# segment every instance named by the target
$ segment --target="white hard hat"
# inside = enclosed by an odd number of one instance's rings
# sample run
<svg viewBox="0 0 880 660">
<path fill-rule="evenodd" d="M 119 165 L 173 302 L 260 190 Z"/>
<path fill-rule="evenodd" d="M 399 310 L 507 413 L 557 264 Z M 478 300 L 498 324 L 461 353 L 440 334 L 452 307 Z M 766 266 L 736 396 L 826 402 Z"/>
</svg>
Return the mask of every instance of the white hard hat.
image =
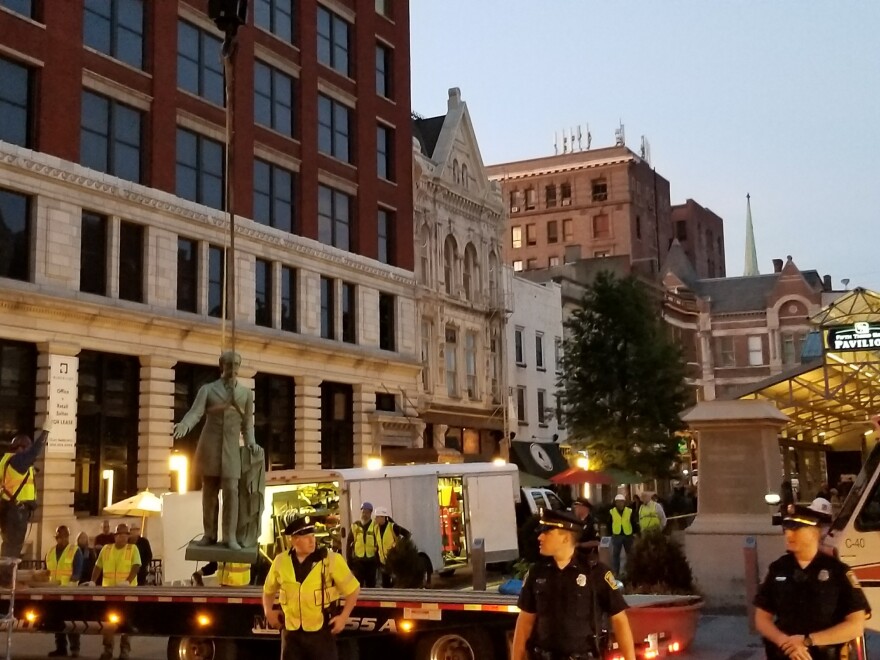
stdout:
<svg viewBox="0 0 880 660">
<path fill-rule="evenodd" d="M 626 501 L 626 497 L 622 494 L 617 494 L 614 499 L 615 503 L 617 501 Z"/>
<path fill-rule="evenodd" d="M 813 500 L 809 506 L 809 509 L 828 516 L 832 515 L 833 511 L 831 503 L 826 498 L 818 497 Z"/>
<path fill-rule="evenodd" d="M 382 506 L 377 506 L 373 511 L 374 516 L 390 517 L 390 513 L 388 509 Z"/>
</svg>

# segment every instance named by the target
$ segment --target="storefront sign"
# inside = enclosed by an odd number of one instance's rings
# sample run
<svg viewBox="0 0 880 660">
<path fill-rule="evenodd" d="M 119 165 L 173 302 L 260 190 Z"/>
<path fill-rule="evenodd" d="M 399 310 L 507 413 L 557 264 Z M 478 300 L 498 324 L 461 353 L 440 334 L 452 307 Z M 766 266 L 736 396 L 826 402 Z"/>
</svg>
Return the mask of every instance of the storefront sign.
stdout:
<svg viewBox="0 0 880 660">
<path fill-rule="evenodd" d="M 75 455 L 78 381 L 78 357 L 49 355 L 48 407 L 49 415 L 53 421 L 46 450 L 47 455 Z"/>
<path fill-rule="evenodd" d="M 838 351 L 851 351 L 880 349 L 880 323 L 858 322 L 852 325 L 828 328 L 827 333 L 826 345 L 829 350 Z"/>
</svg>

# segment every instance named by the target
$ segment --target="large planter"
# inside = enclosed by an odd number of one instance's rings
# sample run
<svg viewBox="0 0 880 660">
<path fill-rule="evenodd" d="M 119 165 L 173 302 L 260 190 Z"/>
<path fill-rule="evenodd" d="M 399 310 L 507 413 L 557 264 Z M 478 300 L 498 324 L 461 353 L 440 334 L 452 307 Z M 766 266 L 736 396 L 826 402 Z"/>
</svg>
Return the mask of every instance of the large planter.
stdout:
<svg viewBox="0 0 880 660">
<path fill-rule="evenodd" d="M 643 642 L 657 634 L 653 641 L 659 648 L 668 649 L 670 645 L 678 644 L 676 651 L 683 651 L 692 645 L 704 600 L 699 596 L 643 595 L 626 595 L 626 600 L 630 607 L 627 611 L 627 615 L 634 639 L 637 644 Z"/>
</svg>

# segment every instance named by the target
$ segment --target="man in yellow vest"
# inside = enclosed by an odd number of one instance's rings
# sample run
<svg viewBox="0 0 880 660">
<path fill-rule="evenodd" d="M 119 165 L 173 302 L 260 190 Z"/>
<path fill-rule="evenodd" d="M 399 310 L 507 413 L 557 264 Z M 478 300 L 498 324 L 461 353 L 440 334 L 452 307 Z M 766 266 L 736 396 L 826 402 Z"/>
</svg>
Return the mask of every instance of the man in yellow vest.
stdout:
<svg viewBox="0 0 880 660">
<path fill-rule="evenodd" d="M 141 560 L 137 546 L 129 543 L 129 530 L 126 524 L 121 523 L 116 526 L 114 543 L 103 547 L 98 557 L 92 576 L 92 583 L 97 583 L 99 578 L 103 578 L 102 587 L 127 586 L 133 586 L 137 584 L 137 575 L 141 565 Z M 114 644 L 114 633 L 112 629 L 103 633 L 103 642 L 104 650 L 99 660 L 112 660 Z M 129 636 L 122 633 L 120 640 L 120 660 L 127 660 L 131 651 Z"/>
<path fill-rule="evenodd" d="M 251 565 L 246 563 L 222 562 L 217 562 L 213 561 L 208 563 L 202 568 L 198 570 L 192 575 L 194 583 L 198 586 L 204 586 L 203 577 L 214 575 L 216 572 L 217 578 L 219 586 L 238 587 L 250 585 L 251 579 Z"/>
<path fill-rule="evenodd" d="M 0 535 L 2 539 L 0 554 L 4 557 L 20 557 L 31 515 L 37 506 L 34 470 L 33 466 L 46 444 L 52 421 L 47 415 L 42 426 L 42 431 L 34 443 L 26 434 L 18 434 L 13 438 L 9 451 L 0 456 Z"/>
<path fill-rule="evenodd" d="M 626 497 L 622 494 L 617 494 L 614 499 L 614 506 L 610 509 L 612 558 L 612 568 L 614 575 L 619 578 L 621 569 L 621 551 L 625 549 L 627 561 L 629 560 L 634 542 L 633 513 L 632 509 L 626 505 Z"/>
<path fill-rule="evenodd" d="M 373 528 L 375 532 L 377 550 L 382 578 L 382 588 L 390 588 L 393 583 L 393 576 L 387 561 L 389 552 L 397 543 L 400 538 L 406 538 L 410 537 L 410 532 L 393 521 L 387 507 L 376 507 Z"/>
<path fill-rule="evenodd" d="M 62 525 L 55 529 L 56 546 L 50 549 L 46 556 L 46 564 L 50 581 L 56 582 L 63 586 L 78 586 L 83 564 L 83 557 L 77 545 L 70 543 L 70 534 L 67 526 Z M 70 656 L 75 658 L 79 656 L 80 646 L 80 635 L 73 633 L 68 634 L 58 633 L 55 637 L 56 649 L 48 654 L 48 657 L 68 657 L 68 639 L 70 648 Z"/>
<path fill-rule="evenodd" d="M 639 510 L 639 527 L 642 534 L 654 532 L 662 532 L 666 524 L 666 516 L 663 508 L 655 494 L 647 491 L 641 494 L 641 498 L 643 503 Z"/>
<path fill-rule="evenodd" d="M 373 506 L 370 502 L 363 502 L 361 509 L 361 518 L 352 524 L 348 545 L 348 557 L 351 569 L 360 584 L 368 588 L 375 588 L 378 564 L 377 551 L 377 541 L 374 533 L 372 520 Z"/>
<path fill-rule="evenodd" d="M 344 629 L 357 600 L 360 588 L 342 556 L 331 550 L 317 547 L 314 522 L 310 516 L 301 516 L 292 521 L 284 530 L 292 549 L 276 556 L 264 584 L 262 602 L 265 615 L 270 627 L 282 629 L 281 660 L 338 660 L 338 653 L 333 637 Z M 344 606 L 339 612 L 338 603 L 340 596 L 345 598 Z M 277 595 L 281 612 L 273 607 Z"/>
</svg>

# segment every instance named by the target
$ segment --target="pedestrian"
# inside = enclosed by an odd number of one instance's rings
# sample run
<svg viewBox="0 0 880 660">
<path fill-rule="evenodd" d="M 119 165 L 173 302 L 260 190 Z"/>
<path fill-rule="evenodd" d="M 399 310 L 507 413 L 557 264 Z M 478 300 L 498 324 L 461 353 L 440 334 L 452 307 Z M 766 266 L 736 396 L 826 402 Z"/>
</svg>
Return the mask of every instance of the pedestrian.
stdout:
<svg viewBox="0 0 880 660">
<path fill-rule="evenodd" d="M 636 494 L 633 494 L 632 499 L 630 506 L 633 512 L 633 523 L 634 535 L 638 536 L 641 530 L 639 526 L 639 518 L 640 510 L 642 505 L 640 497 Z"/>
<path fill-rule="evenodd" d="M 79 580 L 79 584 L 83 584 L 91 579 L 92 573 L 97 559 L 97 555 L 94 549 L 89 546 L 89 537 L 87 533 L 83 531 L 77 537 L 77 546 L 81 554 L 83 562 Z"/>
<path fill-rule="evenodd" d="M 348 545 L 348 558 L 352 571 L 362 586 L 369 588 L 375 588 L 378 565 L 377 548 L 377 539 L 372 527 L 374 523 L 372 519 L 373 505 L 369 502 L 364 502 L 361 507 L 361 517 L 352 524 Z"/>
<path fill-rule="evenodd" d="M 105 519 L 102 523 L 102 531 L 95 538 L 95 549 L 96 553 L 100 553 L 101 549 L 104 545 L 109 545 L 115 543 L 115 534 L 111 532 L 111 528 L 110 521 Z"/>
<path fill-rule="evenodd" d="M 81 578 L 83 565 L 83 557 L 77 545 L 70 543 L 70 533 L 67 526 L 63 525 L 56 528 L 55 535 L 56 545 L 48 551 L 45 559 L 50 581 L 56 582 L 61 586 L 77 586 Z M 79 657 L 80 647 L 80 635 L 75 633 L 55 633 L 55 640 L 56 649 L 48 653 L 48 657 L 68 657 L 68 643 L 69 641 L 70 657 Z"/>
<path fill-rule="evenodd" d="M 592 512 L 593 507 L 588 498 L 580 497 L 573 501 L 572 506 L 572 513 L 579 519 L 583 525 L 583 529 L 577 543 L 577 548 L 589 554 L 597 552 L 599 545 L 599 541 L 597 524 Z"/>
<path fill-rule="evenodd" d="M 269 626 L 282 630 L 281 660 L 337 660 L 338 655 L 334 637 L 344 629 L 357 600 L 360 588 L 342 556 L 332 550 L 317 547 L 314 522 L 310 516 L 301 516 L 293 520 L 284 530 L 292 549 L 276 556 L 263 587 L 262 605 Z M 332 598 L 332 592 L 345 596 L 344 605 L 340 612 L 338 600 Z M 280 614 L 273 606 L 277 594 L 281 609 Z"/>
<path fill-rule="evenodd" d="M 44 420 L 41 431 L 35 442 L 27 435 L 20 433 L 13 437 L 10 448 L 0 459 L 0 536 L 3 540 L 0 544 L 0 554 L 4 557 L 20 558 L 30 518 L 37 505 L 34 464 L 45 447 L 53 421 L 47 416 Z"/>
<path fill-rule="evenodd" d="M 629 560 L 632 550 L 634 541 L 633 512 L 631 508 L 626 505 L 625 495 L 619 494 L 614 497 L 614 505 L 610 510 L 610 521 L 612 556 L 612 569 L 615 576 L 621 576 L 621 557 L 622 551 L 626 551 L 626 559 Z"/>
<path fill-rule="evenodd" d="M 129 542 L 135 545 L 138 549 L 141 560 L 141 564 L 137 578 L 137 583 L 139 587 L 147 584 L 147 578 L 153 557 L 150 541 L 141 535 L 141 527 L 136 524 L 131 526 Z"/>
<path fill-rule="evenodd" d="M 377 507 L 374 512 L 374 522 L 373 526 L 376 542 L 383 588 L 390 588 L 393 583 L 393 576 L 387 561 L 389 553 L 401 538 L 407 538 L 411 536 L 410 532 L 392 520 L 389 510 L 385 507 Z"/>
<path fill-rule="evenodd" d="M 666 516 L 663 508 L 655 494 L 646 491 L 642 493 L 642 505 L 639 510 L 639 526 L 642 534 L 653 532 L 662 532 L 666 525 Z"/>
<path fill-rule="evenodd" d="M 196 571 L 192 576 L 194 583 L 199 586 L 204 586 L 203 577 L 205 577 L 217 574 L 217 581 L 220 586 L 227 587 L 239 587 L 249 585 L 251 581 L 251 565 L 247 563 L 223 562 L 212 561 L 206 564 L 203 568 Z"/>
<path fill-rule="evenodd" d="M 102 587 L 109 587 L 131 585 L 137 585 L 137 577 L 141 562 L 137 546 L 129 543 L 129 530 L 127 524 L 121 523 L 116 526 L 113 544 L 109 544 L 102 547 L 92 574 L 92 584 L 97 583 L 102 578 Z M 114 645 L 114 631 L 112 628 L 103 633 L 103 652 L 99 660 L 112 660 Z M 120 651 L 119 660 L 128 660 L 131 649 L 129 635 L 122 633 L 120 639 Z"/>
<path fill-rule="evenodd" d="M 577 552 L 575 546 L 584 526 L 578 518 L 563 512 L 544 510 L 541 514 L 539 531 L 540 559 L 526 575 L 518 602 L 519 612 L 514 633 L 512 660 L 557 660 L 605 658 L 604 649 L 600 639 L 602 614 L 608 616 L 618 645 L 617 654 L 625 660 L 635 660 L 634 641 L 625 610 L 627 606 L 616 580 L 608 567 Z"/>
<path fill-rule="evenodd" d="M 871 611 L 858 580 L 848 566 L 834 557 L 820 551 L 820 526 L 830 523 L 830 516 L 801 505 L 795 505 L 782 520 L 787 553 L 772 563 L 755 599 L 755 626 L 764 639 L 767 660 L 782 660 L 839 659 L 847 643 L 864 635 L 864 620 Z"/>
</svg>

